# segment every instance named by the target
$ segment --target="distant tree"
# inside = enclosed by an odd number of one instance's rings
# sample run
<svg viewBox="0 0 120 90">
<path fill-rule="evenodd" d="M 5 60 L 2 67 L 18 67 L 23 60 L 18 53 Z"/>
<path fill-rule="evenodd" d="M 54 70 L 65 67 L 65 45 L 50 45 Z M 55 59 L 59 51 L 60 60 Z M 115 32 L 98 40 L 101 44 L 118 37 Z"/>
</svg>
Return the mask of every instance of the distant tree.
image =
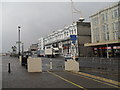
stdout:
<svg viewBox="0 0 120 90">
<path fill-rule="evenodd" d="M 12 52 L 15 53 L 16 53 L 17 49 L 17 47 L 16 46 L 12 46 Z"/>
</svg>

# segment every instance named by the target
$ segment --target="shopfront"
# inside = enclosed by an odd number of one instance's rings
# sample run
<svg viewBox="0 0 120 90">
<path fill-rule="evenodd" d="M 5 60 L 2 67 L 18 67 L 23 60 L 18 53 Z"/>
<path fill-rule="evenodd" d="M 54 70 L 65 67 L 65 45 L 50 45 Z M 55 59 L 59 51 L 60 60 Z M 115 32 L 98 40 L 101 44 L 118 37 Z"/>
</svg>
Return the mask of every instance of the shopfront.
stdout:
<svg viewBox="0 0 120 90">
<path fill-rule="evenodd" d="M 107 52 L 109 56 L 110 57 L 120 57 L 120 46 L 118 46 L 114 45 L 116 46 L 110 45 L 108 47 L 104 45 L 100 46 L 97 46 L 93 47 L 94 56 L 105 57 L 107 57 Z"/>
<path fill-rule="evenodd" d="M 108 41 L 108 42 L 94 43 L 87 43 L 83 46 L 90 47 L 92 47 L 93 51 L 93 56 L 100 57 L 120 57 L 120 41 Z"/>
</svg>

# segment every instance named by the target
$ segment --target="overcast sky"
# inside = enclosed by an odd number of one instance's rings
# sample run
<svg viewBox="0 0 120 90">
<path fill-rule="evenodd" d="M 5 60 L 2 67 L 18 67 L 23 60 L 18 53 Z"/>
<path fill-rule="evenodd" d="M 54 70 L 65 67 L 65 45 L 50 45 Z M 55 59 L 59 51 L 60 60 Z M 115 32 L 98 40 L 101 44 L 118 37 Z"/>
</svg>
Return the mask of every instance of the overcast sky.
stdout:
<svg viewBox="0 0 120 90">
<path fill-rule="evenodd" d="M 2 46 L 3 44 L 2 48 L 3 52 L 11 51 L 12 44 L 17 46 L 16 42 L 18 39 L 18 33 L 17 26 L 20 25 L 21 27 L 21 39 L 23 43 L 24 41 L 25 49 L 26 49 L 33 43 L 37 43 L 37 41 L 40 37 L 44 37 L 48 34 L 49 34 L 53 31 L 64 28 L 65 25 L 69 25 L 72 24 L 72 18 L 71 7 L 71 3 L 69 2 L 6 2 L 2 3 Z M 102 3 L 103 2 L 77 2 L 73 4 L 75 5 L 75 6 L 78 10 L 82 11 L 83 16 L 87 22 L 88 20 L 89 22 L 89 16 L 99 10 L 113 3 L 113 2 L 110 3 L 106 2 Z M 77 21 L 80 15 L 78 14 L 74 14 L 74 20 Z"/>
</svg>

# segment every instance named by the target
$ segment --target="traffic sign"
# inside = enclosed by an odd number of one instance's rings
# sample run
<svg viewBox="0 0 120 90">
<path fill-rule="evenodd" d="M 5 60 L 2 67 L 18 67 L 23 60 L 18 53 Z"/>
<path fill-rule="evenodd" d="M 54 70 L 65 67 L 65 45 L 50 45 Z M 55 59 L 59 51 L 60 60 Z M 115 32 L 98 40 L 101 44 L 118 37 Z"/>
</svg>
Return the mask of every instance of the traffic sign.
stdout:
<svg viewBox="0 0 120 90">
<path fill-rule="evenodd" d="M 76 35 L 70 35 L 70 40 L 71 40 L 73 44 L 75 44 L 77 39 Z"/>
<path fill-rule="evenodd" d="M 76 35 L 70 35 L 70 40 L 75 41 L 73 40 L 77 40 L 77 39 Z"/>
</svg>

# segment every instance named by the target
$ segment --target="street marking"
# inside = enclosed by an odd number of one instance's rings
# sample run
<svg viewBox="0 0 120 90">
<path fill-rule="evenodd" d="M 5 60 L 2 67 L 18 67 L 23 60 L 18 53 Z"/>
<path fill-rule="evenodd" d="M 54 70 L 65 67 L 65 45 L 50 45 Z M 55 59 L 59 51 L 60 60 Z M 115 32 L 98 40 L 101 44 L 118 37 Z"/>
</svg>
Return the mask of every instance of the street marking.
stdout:
<svg viewBox="0 0 120 90">
<path fill-rule="evenodd" d="M 94 81 L 95 81 L 106 84 L 107 85 L 117 88 L 120 88 L 119 86 L 116 86 L 106 82 L 95 79 L 87 76 L 76 73 L 72 72 L 71 74 L 72 74 L 83 77 L 84 78 L 90 79 Z"/>
<path fill-rule="evenodd" d="M 47 72 L 63 80 L 69 83 L 71 83 L 71 84 L 76 86 L 85 90 L 87 90 L 87 89 L 79 85 L 74 83 L 74 82 L 68 80 L 52 72 L 49 72 L 47 69 Z"/>
<path fill-rule="evenodd" d="M 93 78 L 98 80 L 105 81 L 105 82 L 113 84 L 117 86 L 120 85 L 120 82 L 109 79 L 97 76 L 96 76 L 89 74 L 81 72 L 74 72 L 78 74 L 79 74 Z"/>
</svg>

